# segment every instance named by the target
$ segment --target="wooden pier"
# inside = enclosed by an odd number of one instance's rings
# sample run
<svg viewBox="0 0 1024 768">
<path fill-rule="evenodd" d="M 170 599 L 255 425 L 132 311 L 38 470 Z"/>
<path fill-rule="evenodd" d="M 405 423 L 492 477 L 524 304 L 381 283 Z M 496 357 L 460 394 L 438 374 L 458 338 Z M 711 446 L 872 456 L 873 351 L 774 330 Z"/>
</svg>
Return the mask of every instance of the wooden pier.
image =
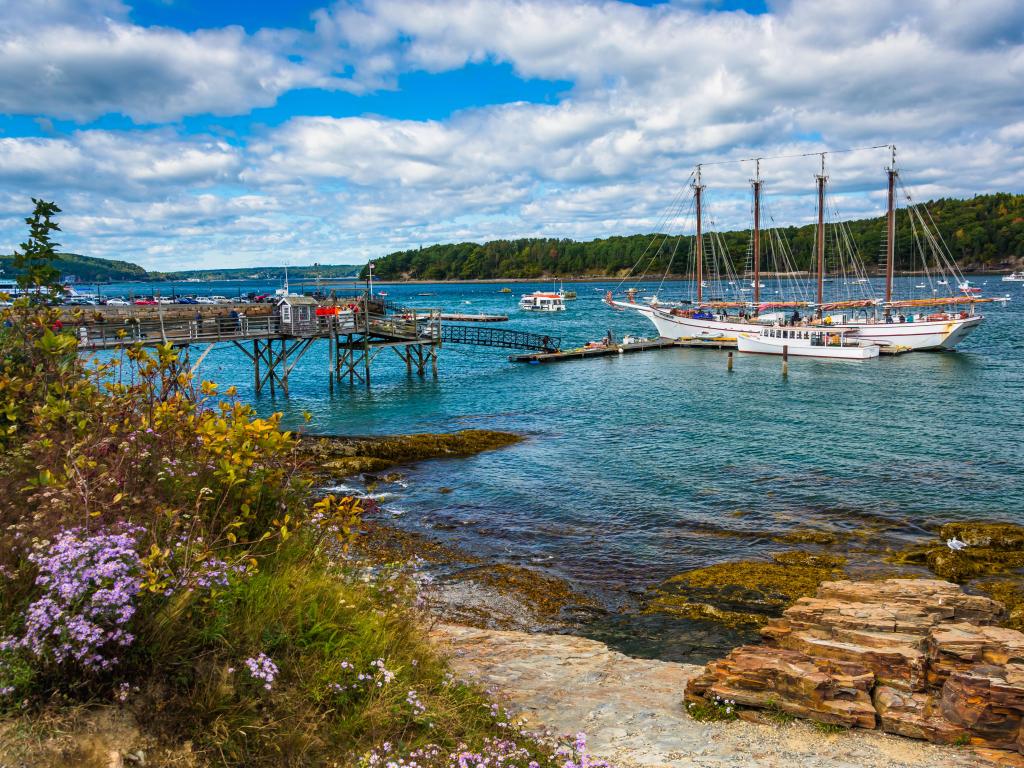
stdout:
<svg viewBox="0 0 1024 768">
<path fill-rule="evenodd" d="M 718 350 L 734 350 L 738 347 L 735 337 L 723 337 L 709 338 L 691 337 L 674 340 L 662 338 L 654 340 L 645 340 L 628 343 L 586 347 L 567 350 L 510 355 L 509 360 L 513 362 L 526 363 L 547 363 L 650 351 L 678 348 L 704 348 Z M 894 346 L 880 346 L 880 355 L 898 355 L 910 351 L 910 347 Z"/>
<path fill-rule="evenodd" d="M 273 308 L 261 304 L 253 308 L 259 314 L 250 314 L 242 307 L 218 308 L 216 316 L 195 308 L 189 313 L 178 308 L 165 314 L 160 308 L 146 307 L 134 313 L 130 308 L 114 317 L 98 313 L 78 313 L 63 320 L 64 330 L 76 334 L 81 351 L 108 351 L 137 345 L 150 346 L 169 345 L 182 351 L 182 367 L 194 374 L 212 349 L 219 344 L 231 344 L 251 362 L 255 393 L 289 394 L 289 379 L 301 359 L 320 341 L 327 341 L 327 372 L 330 389 L 346 380 L 370 387 L 372 363 L 381 353 L 391 349 L 404 363 L 408 374 L 438 374 L 438 353 L 443 344 L 459 344 L 553 353 L 560 347 L 560 338 L 507 329 L 445 323 L 446 316 L 468 322 L 495 322 L 498 318 L 492 316 L 444 314 L 438 310 L 394 309 L 376 301 L 351 303 L 342 307 L 321 304 L 306 296 L 288 296 Z M 202 350 L 192 363 L 189 353 L 194 346 Z"/>
<path fill-rule="evenodd" d="M 331 387 L 347 378 L 350 383 L 370 384 L 371 363 L 382 350 L 391 349 L 406 363 L 407 372 L 425 376 L 427 365 L 436 376 L 438 348 L 441 344 L 441 321 L 439 312 L 414 313 L 407 319 L 370 313 L 348 312 L 321 315 L 310 312 L 306 320 L 286 321 L 278 314 L 220 316 L 209 318 L 198 315 L 193 319 L 139 319 L 127 316 L 121 323 L 80 320 L 64 327 L 78 335 L 80 349 L 88 351 L 110 350 L 138 344 L 152 346 L 168 344 L 184 350 L 187 359 L 189 348 L 197 346 L 204 348 L 196 361 L 185 365 L 194 373 L 216 344 L 229 344 L 240 350 L 252 363 L 256 395 L 268 388 L 272 395 L 279 391 L 288 394 L 290 374 L 316 341 L 328 341 L 328 376 Z"/>
</svg>

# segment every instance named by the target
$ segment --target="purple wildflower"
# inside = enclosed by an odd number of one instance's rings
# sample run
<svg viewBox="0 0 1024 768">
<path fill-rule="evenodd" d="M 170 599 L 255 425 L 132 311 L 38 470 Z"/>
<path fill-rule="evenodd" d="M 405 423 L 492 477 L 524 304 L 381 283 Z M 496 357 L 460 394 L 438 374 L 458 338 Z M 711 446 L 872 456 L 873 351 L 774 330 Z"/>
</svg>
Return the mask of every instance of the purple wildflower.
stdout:
<svg viewBox="0 0 1024 768">
<path fill-rule="evenodd" d="M 135 542 L 138 531 L 131 528 L 119 533 L 88 533 L 78 528 L 59 533 L 46 554 L 39 548 L 28 558 L 39 568 L 36 583 L 43 593 L 26 611 L 24 635 L 14 643 L 40 659 L 47 659 L 57 664 L 76 663 L 90 672 L 104 670 L 117 663 L 116 653 L 118 648 L 129 646 L 135 639 L 127 628 L 136 610 L 134 601 L 141 587 L 139 558 Z"/>
<path fill-rule="evenodd" d="M 268 691 L 272 689 L 272 685 L 280 670 L 266 653 L 261 652 L 258 656 L 248 658 L 244 662 L 248 669 L 250 674 L 254 679 L 263 681 L 263 687 Z"/>
</svg>

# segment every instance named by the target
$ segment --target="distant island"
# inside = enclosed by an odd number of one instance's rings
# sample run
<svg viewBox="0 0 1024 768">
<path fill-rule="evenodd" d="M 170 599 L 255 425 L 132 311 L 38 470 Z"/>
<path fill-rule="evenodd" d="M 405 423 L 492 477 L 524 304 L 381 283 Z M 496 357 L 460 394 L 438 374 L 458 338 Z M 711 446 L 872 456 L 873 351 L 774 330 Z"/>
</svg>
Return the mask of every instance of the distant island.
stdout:
<svg viewBox="0 0 1024 768">
<path fill-rule="evenodd" d="M 384 280 L 453 280 L 567 277 L 604 277 L 625 275 L 639 260 L 649 261 L 651 242 L 664 242 L 649 272 L 657 274 L 665 273 L 677 235 L 650 233 L 580 242 L 569 239 L 536 238 L 443 244 L 392 253 L 375 261 L 374 276 Z M 926 204 L 947 247 L 963 271 L 1014 268 L 1024 259 L 1024 195 L 1000 193 L 977 196 L 969 200 L 941 199 Z M 875 269 L 884 253 L 884 216 L 845 222 L 858 252 L 870 272 Z M 790 247 L 798 269 L 810 270 L 814 244 L 814 225 L 779 227 Z M 750 239 L 750 229 L 718 233 L 739 272 L 743 271 Z M 898 222 L 897 267 L 902 259 L 909 269 L 911 237 L 902 214 Z M 686 253 L 675 256 L 672 274 L 684 273 L 688 266 Z"/>
<path fill-rule="evenodd" d="M 284 281 L 285 266 L 186 270 L 173 272 L 149 271 L 133 263 L 68 253 L 61 253 L 53 263 L 65 279 L 71 278 L 83 283 L 187 281 L 240 280 Z M 300 281 L 343 279 L 356 277 L 363 268 L 359 265 L 312 265 L 288 267 L 288 275 L 291 280 Z M 12 256 L 0 254 L 0 270 L 4 276 L 15 277 L 18 272 L 12 265 Z"/>
</svg>

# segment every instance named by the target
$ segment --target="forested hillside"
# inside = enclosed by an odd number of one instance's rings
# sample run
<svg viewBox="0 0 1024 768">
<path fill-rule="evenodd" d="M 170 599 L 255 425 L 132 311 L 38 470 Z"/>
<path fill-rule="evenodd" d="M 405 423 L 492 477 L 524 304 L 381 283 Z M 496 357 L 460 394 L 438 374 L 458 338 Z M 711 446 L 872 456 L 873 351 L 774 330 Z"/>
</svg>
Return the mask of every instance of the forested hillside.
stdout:
<svg viewBox="0 0 1024 768">
<path fill-rule="evenodd" d="M 59 270 L 62 276 L 74 276 L 83 282 L 102 282 L 140 280 L 148 279 L 146 269 L 132 263 L 85 256 L 77 254 L 61 253 L 53 263 L 54 267 Z M 18 272 L 12 265 L 13 256 L 0 254 L 0 269 L 6 277 L 15 277 Z"/>
<path fill-rule="evenodd" d="M 650 255 L 656 257 L 647 272 L 663 273 L 679 238 L 651 233 L 579 242 L 567 239 L 527 238 L 477 243 L 446 244 L 393 253 L 376 261 L 375 276 L 384 279 L 464 279 L 561 277 L 619 275 L 633 267 L 638 261 L 647 266 Z M 943 240 L 962 268 L 998 268 L 1019 262 L 1024 256 L 1024 195 L 1002 193 L 978 196 L 968 200 L 940 199 L 926 204 Z M 884 246 L 884 217 L 846 222 L 860 259 L 870 269 L 878 265 Z M 782 228 L 799 269 L 810 268 L 814 246 L 814 225 Z M 902 210 L 898 212 L 897 268 L 912 269 L 914 265 L 911 251 L 913 242 L 908 215 Z M 721 237 L 738 271 L 744 268 L 750 235 L 749 229 L 723 233 Z M 689 244 L 683 242 L 672 264 L 672 273 L 687 272 Z"/>
</svg>

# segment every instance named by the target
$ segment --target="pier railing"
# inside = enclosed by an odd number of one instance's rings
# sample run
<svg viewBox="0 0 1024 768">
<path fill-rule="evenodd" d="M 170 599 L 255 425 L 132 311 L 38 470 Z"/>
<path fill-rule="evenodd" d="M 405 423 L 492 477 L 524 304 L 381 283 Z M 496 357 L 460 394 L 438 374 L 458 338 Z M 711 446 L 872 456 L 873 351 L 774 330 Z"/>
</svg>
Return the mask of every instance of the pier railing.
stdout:
<svg viewBox="0 0 1024 768">
<path fill-rule="evenodd" d="M 91 350 L 108 349 L 139 343 L 146 345 L 169 343 L 180 345 L 282 338 L 327 338 L 335 336 L 364 335 L 389 341 L 435 341 L 441 336 L 441 322 L 439 313 L 428 313 L 421 316 L 393 316 L 343 312 L 332 315 L 318 315 L 304 322 L 284 322 L 276 315 L 222 317 L 168 320 L 129 318 L 122 322 L 85 322 L 64 327 L 78 336 L 80 348 Z"/>
<path fill-rule="evenodd" d="M 507 329 L 445 324 L 441 329 L 441 341 L 447 343 L 467 344 L 480 346 L 522 350 L 533 350 L 547 352 L 555 352 L 560 348 L 561 338 Z"/>
</svg>

